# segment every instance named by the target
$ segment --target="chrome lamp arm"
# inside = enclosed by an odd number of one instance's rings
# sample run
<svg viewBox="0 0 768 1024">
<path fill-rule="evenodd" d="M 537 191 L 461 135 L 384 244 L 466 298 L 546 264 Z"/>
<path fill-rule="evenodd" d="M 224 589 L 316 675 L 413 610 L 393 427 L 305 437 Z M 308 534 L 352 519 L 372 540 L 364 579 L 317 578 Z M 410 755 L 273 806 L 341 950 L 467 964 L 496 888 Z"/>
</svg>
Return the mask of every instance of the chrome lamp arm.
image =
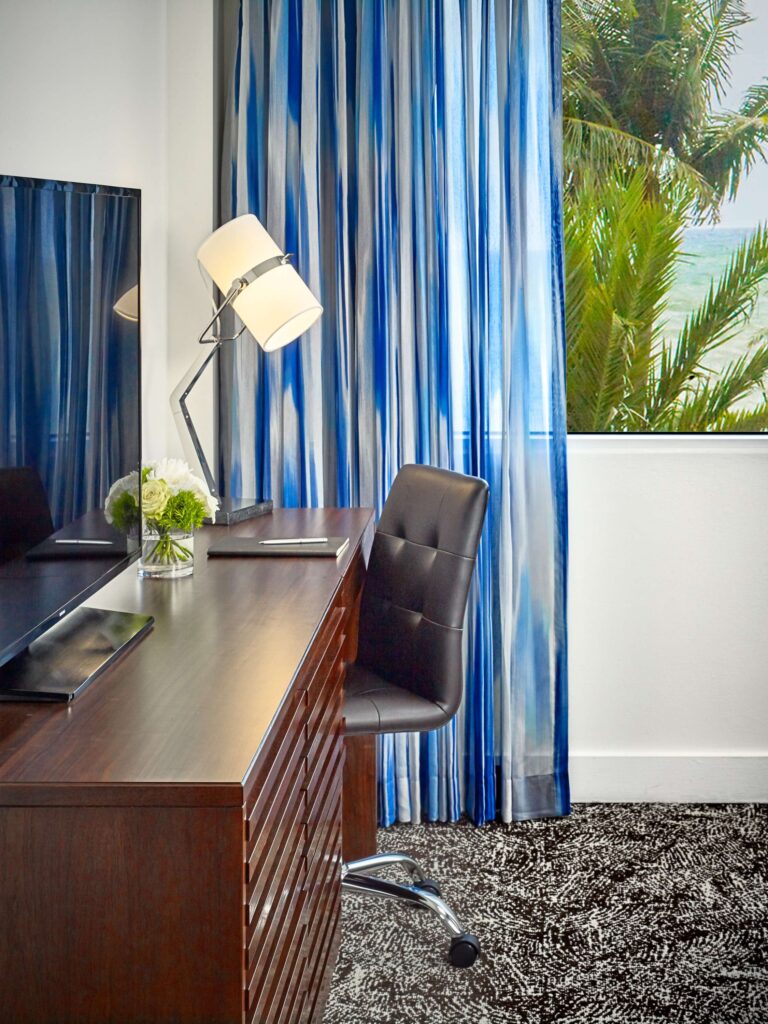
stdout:
<svg viewBox="0 0 768 1024">
<path fill-rule="evenodd" d="M 197 382 L 203 374 L 223 343 L 223 339 L 215 339 L 211 349 L 202 350 L 172 393 L 171 398 L 171 406 L 177 430 L 183 445 L 187 461 L 192 463 L 196 460 L 199 465 L 210 493 L 218 500 L 219 496 L 215 481 L 187 405 L 187 399 Z M 191 459 L 188 448 L 191 441 L 193 455 Z"/>
<path fill-rule="evenodd" d="M 290 262 L 291 253 L 272 257 L 258 264 L 242 276 L 233 281 L 226 295 L 199 336 L 198 343 L 212 346 L 209 351 L 199 354 L 171 394 L 171 406 L 176 426 L 186 454 L 190 441 L 194 455 L 192 460 L 198 462 L 210 493 L 216 498 L 220 498 L 215 480 L 187 405 L 187 400 L 193 389 L 223 344 L 238 339 L 245 330 L 245 325 L 233 337 L 225 338 L 218 335 L 207 336 L 227 307 L 231 305 L 243 290 L 263 275 Z"/>
</svg>

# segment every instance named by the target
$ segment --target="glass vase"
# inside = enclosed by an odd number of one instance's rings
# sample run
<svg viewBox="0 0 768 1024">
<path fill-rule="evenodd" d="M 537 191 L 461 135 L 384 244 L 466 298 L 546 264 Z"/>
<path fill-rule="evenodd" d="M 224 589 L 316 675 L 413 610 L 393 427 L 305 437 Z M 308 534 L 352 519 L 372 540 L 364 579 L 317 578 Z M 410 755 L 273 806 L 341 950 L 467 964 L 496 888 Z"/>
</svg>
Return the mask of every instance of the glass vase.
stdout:
<svg viewBox="0 0 768 1024">
<path fill-rule="evenodd" d="M 192 574 L 194 570 L 194 534 L 190 531 L 159 531 L 145 528 L 142 539 L 142 549 L 138 567 L 138 576 L 145 578 L 155 578 L 172 579 L 184 577 Z"/>
</svg>

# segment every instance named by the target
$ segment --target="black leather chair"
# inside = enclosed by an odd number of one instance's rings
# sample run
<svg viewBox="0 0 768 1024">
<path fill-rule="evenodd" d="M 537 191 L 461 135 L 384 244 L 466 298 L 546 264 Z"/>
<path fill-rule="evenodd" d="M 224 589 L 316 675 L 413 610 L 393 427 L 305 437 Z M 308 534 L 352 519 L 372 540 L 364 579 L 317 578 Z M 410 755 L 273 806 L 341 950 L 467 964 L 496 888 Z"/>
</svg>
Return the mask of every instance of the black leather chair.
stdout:
<svg viewBox="0 0 768 1024">
<path fill-rule="evenodd" d="M 0 468 L 0 564 L 22 557 L 27 551 L 54 533 L 48 500 L 42 481 L 36 469 L 27 467 L 13 468 Z"/>
<path fill-rule="evenodd" d="M 345 687 L 344 716 L 348 735 L 434 730 L 450 721 L 460 706 L 463 691 L 462 632 L 467 599 L 488 500 L 488 486 L 483 480 L 426 466 L 408 465 L 398 472 L 375 533 L 361 603 L 357 662 L 348 666 Z M 440 889 L 409 855 L 396 853 L 376 855 L 344 864 L 341 883 L 346 891 L 402 900 L 435 913 L 451 936 L 450 959 L 455 966 L 471 967 L 480 952 L 479 939 L 465 931 L 455 914 L 440 898 Z M 377 877 L 375 872 L 397 864 L 408 872 L 413 884 L 405 885 Z"/>
</svg>

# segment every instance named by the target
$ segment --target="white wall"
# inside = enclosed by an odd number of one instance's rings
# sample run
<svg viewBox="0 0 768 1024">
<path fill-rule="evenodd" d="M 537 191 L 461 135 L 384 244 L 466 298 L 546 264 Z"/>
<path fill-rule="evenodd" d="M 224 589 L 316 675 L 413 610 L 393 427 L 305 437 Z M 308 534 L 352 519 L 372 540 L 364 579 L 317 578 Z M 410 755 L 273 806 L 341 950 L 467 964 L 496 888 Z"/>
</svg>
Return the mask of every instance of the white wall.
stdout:
<svg viewBox="0 0 768 1024">
<path fill-rule="evenodd" d="M 200 351 L 196 340 L 212 312 L 210 295 L 198 271 L 196 251 L 214 225 L 214 181 L 218 180 L 214 139 L 214 23 L 213 0 L 167 0 L 167 125 L 168 179 L 166 203 L 168 222 L 168 391 L 176 386 Z M 189 408 L 214 473 L 217 464 L 214 454 L 214 378 L 211 366 L 190 397 Z M 185 453 L 169 411 L 167 454 L 182 457 Z"/>
<path fill-rule="evenodd" d="M 570 529 L 570 731 L 573 800 L 768 800 L 768 438 L 630 437 L 570 437 L 569 441 Z"/>
<path fill-rule="evenodd" d="M 142 337 L 145 458 L 180 452 L 168 412 L 168 395 L 177 375 L 185 346 L 193 359 L 198 315 L 207 311 L 206 296 L 195 269 L 194 250 L 211 228 L 213 183 L 212 130 L 213 59 L 213 0 L 0 0 L 0 172 L 13 174 L 135 187 L 142 189 Z"/>
</svg>

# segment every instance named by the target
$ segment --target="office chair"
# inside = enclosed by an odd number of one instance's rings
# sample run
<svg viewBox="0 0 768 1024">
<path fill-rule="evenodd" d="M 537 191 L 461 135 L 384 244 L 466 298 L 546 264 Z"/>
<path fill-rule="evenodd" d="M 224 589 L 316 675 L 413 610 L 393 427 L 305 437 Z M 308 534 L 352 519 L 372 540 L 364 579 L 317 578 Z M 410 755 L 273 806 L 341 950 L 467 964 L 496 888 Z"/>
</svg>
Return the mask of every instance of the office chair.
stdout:
<svg viewBox="0 0 768 1024">
<path fill-rule="evenodd" d="M 360 608 L 358 652 L 356 661 L 347 667 L 344 702 L 345 729 L 348 735 L 434 730 L 449 722 L 459 708 L 463 691 L 462 632 L 467 599 L 488 500 L 488 485 L 482 480 L 426 466 L 410 465 L 401 468 L 392 486 L 375 533 Z M 393 853 L 363 858 L 342 865 L 342 885 L 345 890 L 403 901 L 434 913 L 451 936 L 449 959 L 455 966 L 470 967 L 480 953 L 479 939 L 465 931 L 455 914 L 442 900 L 439 888 L 408 854 Z M 396 864 L 407 871 L 413 884 L 405 885 L 374 876 L 376 872 Z"/>
<path fill-rule="evenodd" d="M 15 468 L 0 468 L 0 564 L 22 557 L 28 550 L 47 538 L 54 532 L 47 495 L 37 469 L 26 467 Z"/>
</svg>

